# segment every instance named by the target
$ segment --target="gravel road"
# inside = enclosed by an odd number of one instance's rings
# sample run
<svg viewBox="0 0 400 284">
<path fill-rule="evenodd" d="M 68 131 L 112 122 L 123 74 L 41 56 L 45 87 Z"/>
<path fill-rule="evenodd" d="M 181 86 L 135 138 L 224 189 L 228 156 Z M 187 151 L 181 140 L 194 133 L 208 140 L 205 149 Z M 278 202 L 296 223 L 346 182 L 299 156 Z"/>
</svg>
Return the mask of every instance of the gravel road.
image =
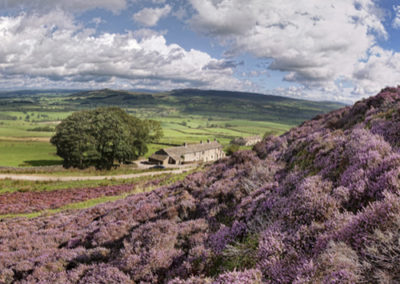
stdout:
<svg viewBox="0 0 400 284">
<path fill-rule="evenodd" d="M 119 175 L 107 176 L 57 176 L 35 175 L 13 174 L 0 174 L 0 179 L 22 180 L 33 181 L 75 181 L 94 180 L 117 179 L 128 179 L 147 176 L 155 176 L 165 174 L 180 174 L 189 171 L 195 167 L 187 167 L 182 169 L 161 171 L 155 172 L 151 172 L 132 174 Z"/>
</svg>

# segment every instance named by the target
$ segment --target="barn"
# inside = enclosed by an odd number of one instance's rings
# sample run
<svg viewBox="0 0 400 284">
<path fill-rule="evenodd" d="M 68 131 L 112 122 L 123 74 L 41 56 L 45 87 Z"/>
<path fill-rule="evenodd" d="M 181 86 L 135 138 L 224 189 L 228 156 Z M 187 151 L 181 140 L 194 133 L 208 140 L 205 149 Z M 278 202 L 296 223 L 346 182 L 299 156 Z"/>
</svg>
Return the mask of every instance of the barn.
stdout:
<svg viewBox="0 0 400 284">
<path fill-rule="evenodd" d="M 214 141 L 207 140 L 207 142 L 201 142 L 197 144 L 185 144 L 181 146 L 162 149 L 156 152 L 149 158 L 149 162 L 155 164 L 161 165 L 176 164 L 174 165 L 198 162 L 205 162 L 214 161 L 219 159 L 225 157 L 222 145 L 218 141 L 214 140 Z"/>
</svg>

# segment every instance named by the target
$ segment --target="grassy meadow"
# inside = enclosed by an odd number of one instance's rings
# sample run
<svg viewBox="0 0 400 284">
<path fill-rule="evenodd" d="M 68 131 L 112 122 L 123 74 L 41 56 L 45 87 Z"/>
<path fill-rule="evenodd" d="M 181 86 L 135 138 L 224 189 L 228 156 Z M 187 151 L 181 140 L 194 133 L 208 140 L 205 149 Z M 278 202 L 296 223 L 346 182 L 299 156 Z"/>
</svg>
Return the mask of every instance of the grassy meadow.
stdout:
<svg viewBox="0 0 400 284">
<path fill-rule="evenodd" d="M 60 121 L 75 111 L 102 106 L 120 106 L 134 116 L 160 121 L 164 132 L 164 136 L 159 143 L 148 145 L 149 150 L 144 158 L 146 158 L 159 149 L 183 144 L 216 139 L 226 147 L 232 139 L 237 137 L 270 134 L 278 135 L 284 133 L 292 127 L 313 116 L 340 107 L 336 104 L 309 102 L 276 97 L 242 93 L 201 91 L 190 90 L 167 93 L 144 94 L 120 91 L 102 90 L 89 92 L 30 92 L 0 93 L 0 167 L 28 167 L 60 165 L 62 160 L 55 155 L 56 149 L 49 142 L 56 126 Z"/>
<path fill-rule="evenodd" d="M 185 142 L 190 143 L 196 143 L 210 139 L 216 139 L 226 147 L 232 139 L 243 136 L 262 135 L 267 132 L 274 134 L 281 134 L 290 129 L 291 125 L 259 121 L 233 120 L 220 120 L 216 119 L 210 121 L 208 117 L 203 117 L 199 116 L 187 118 L 183 117 L 170 118 L 166 117 L 154 117 L 153 119 L 160 121 L 162 125 L 164 136 L 158 144 L 152 144 L 148 145 L 149 150 L 145 157 L 147 157 L 159 149 L 176 145 L 181 145 Z M 29 166 L 45 166 L 61 164 L 60 158 L 55 155 L 56 148 L 48 141 L 54 132 L 29 131 L 33 129 L 46 126 L 54 128 L 58 121 L 43 122 L 39 121 L 26 123 L 28 122 L 22 120 L 10 121 L 0 120 L 0 166 L 18 167 Z"/>
<path fill-rule="evenodd" d="M 290 129 L 291 125 L 259 121 L 233 120 L 222 120 L 217 118 L 212 120 L 208 117 L 197 116 L 188 118 L 183 117 L 154 117 L 153 119 L 160 121 L 162 125 L 164 136 L 158 144 L 152 144 L 148 145 L 149 150 L 145 156 L 146 158 L 159 149 L 176 145 L 181 145 L 185 142 L 190 143 L 196 143 L 210 139 L 216 139 L 226 147 L 232 139 L 243 136 L 262 135 L 267 132 L 273 134 L 281 134 Z M 58 120 L 41 122 L 43 121 L 27 122 L 23 120 L 9 121 L 0 120 L 0 166 L 18 167 L 31 166 L 45 166 L 61 164 L 60 158 L 55 155 L 56 148 L 48 141 L 54 132 L 30 131 L 33 129 L 46 126 L 54 128 Z"/>
<path fill-rule="evenodd" d="M 58 165 L 62 164 L 62 160 L 55 154 L 55 148 L 48 142 L 26 141 L 0 140 L 0 166 L 17 167 L 25 167 Z"/>
</svg>

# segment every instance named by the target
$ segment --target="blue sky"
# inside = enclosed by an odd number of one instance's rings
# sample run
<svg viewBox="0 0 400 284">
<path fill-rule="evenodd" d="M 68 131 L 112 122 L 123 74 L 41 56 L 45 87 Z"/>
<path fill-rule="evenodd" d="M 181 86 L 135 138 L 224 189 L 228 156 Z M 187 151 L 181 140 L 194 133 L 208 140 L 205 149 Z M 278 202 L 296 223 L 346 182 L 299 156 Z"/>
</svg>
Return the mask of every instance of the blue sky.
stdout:
<svg viewBox="0 0 400 284">
<path fill-rule="evenodd" d="M 256 92 L 317 100 L 331 100 L 350 102 L 372 95 L 387 86 L 400 84 L 400 1 L 386 0 L 379 1 L 367 0 L 247 0 L 93 0 L 89 1 L 73 0 L 0 0 L 0 89 L 55 88 L 82 88 L 97 89 L 102 88 L 168 90 L 178 88 L 218 89 Z"/>
</svg>

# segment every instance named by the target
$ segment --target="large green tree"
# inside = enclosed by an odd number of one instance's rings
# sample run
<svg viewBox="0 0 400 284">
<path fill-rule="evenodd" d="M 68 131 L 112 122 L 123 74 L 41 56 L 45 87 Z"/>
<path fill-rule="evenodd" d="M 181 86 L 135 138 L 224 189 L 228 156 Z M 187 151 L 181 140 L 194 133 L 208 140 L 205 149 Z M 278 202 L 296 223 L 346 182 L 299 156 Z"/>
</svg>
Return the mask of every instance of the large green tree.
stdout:
<svg viewBox="0 0 400 284">
<path fill-rule="evenodd" d="M 51 143 L 57 147 L 57 154 L 64 159 L 63 165 L 67 168 L 74 167 L 83 169 L 93 165 L 98 169 L 110 169 L 116 161 L 123 163 L 133 160 L 143 155 L 147 152 L 147 144 L 156 141 L 162 137 L 163 133 L 159 122 L 151 120 L 142 120 L 128 114 L 120 108 L 110 107 L 76 112 L 69 116 L 58 125 L 56 129 L 56 133 L 51 139 Z"/>
</svg>

